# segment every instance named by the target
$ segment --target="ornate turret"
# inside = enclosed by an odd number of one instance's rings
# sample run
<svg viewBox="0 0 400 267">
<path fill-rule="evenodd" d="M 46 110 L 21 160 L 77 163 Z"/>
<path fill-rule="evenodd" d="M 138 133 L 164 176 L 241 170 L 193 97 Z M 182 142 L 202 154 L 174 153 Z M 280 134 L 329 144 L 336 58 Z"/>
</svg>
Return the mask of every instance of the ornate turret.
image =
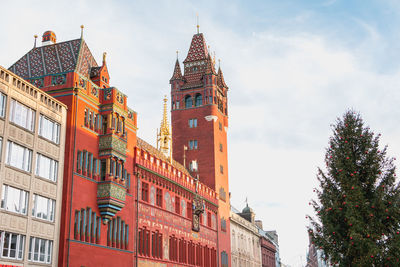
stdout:
<svg viewBox="0 0 400 267">
<path fill-rule="evenodd" d="M 157 148 L 167 157 L 171 158 L 172 147 L 171 142 L 172 141 L 171 134 L 170 126 L 169 126 L 167 114 L 167 98 L 165 95 L 164 100 L 163 113 L 163 117 L 161 123 L 160 130 L 157 134 Z"/>
</svg>

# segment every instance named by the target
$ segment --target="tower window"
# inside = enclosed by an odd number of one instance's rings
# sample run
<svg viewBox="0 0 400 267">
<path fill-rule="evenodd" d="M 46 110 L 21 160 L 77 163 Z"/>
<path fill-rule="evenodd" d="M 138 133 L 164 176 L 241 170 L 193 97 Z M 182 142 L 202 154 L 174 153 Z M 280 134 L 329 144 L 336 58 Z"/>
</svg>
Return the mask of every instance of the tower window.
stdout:
<svg viewBox="0 0 400 267">
<path fill-rule="evenodd" d="M 189 143 L 189 148 L 190 150 L 197 149 L 198 147 L 198 141 L 196 140 L 190 140 Z"/>
<path fill-rule="evenodd" d="M 189 127 L 192 128 L 196 128 L 197 126 L 197 119 L 189 119 L 188 123 L 189 121 Z"/>
<path fill-rule="evenodd" d="M 189 95 L 188 94 L 185 98 L 185 108 L 189 108 L 193 107 L 193 100 L 191 96 Z"/>
<path fill-rule="evenodd" d="M 220 165 L 220 173 L 223 174 L 223 167 L 224 166 Z"/>
<path fill-rule="evenodd" d="M 221 142 L 219 145 L 219 148 L 220 152 L 223 152 L 223 146 Z"/>
<path fill-rule="evenodd" d="M 142 184 L 142 200 L 146 202 L 148 202 L 149 201 L 148 196 L 148 184 L 144 182 Z"/>
<path fill-rule="evenodd" d="M 219 122 L 219 130 L 223 131 L 222 130 L 222 124 L 223 123 Z"/>
<path fill-rule="evenodd" d="M 197 107 L 202 105 L 202 96 L 201 94 L 197 94 L 195 98 L 195 106 Z"/>
<path fill-rule="evenodd" d="M 162 207 L 162 190 L 161 188 L 157 188 L 156 191 L 156 205 L 160 207 Z"/>
</svg>

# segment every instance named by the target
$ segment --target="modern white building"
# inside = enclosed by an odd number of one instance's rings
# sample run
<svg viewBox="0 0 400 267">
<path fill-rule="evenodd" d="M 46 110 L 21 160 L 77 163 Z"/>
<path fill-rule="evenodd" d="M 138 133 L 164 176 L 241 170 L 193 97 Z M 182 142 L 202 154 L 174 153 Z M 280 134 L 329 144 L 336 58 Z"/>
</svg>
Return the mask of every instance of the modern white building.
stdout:
<svg viewBox="0 0 400 267">
<path fill-rule="evenodd" d="M 17 266 L 57 266 L 58 260 L 58 243 L 60 230 L 61 206 L 64 164 L 65 134 L 65 126 L 67 114 L 66 106 L 11 72 L 0 66 L 0 219 L 0 265 Z"/>
</svg>

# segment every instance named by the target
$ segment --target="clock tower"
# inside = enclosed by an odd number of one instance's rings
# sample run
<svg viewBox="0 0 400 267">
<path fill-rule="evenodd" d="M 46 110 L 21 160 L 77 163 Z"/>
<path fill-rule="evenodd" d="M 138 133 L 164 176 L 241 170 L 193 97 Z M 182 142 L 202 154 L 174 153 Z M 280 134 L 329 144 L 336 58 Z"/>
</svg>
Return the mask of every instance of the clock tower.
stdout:
<svg viewBox="0 0 400 267">
<path fill-rule="evenodd" d="M 230 266 L 230 230 L 229 217 L 230 209 L 228 175 L 227 145 L 228 113 L 227 99 L 228 87 L 225 82 L 221 68 L 215 69 L 215 60 L 208 51 L 203 33 L 198 33 L 193 36 L 188 53 L 183 63 L 183 75 L 177 58 L 173 74 L 170 80 L 171 88 L 171 109 L 173 158 L 184 165 L 194 177 L 198 177 L 200 181 L 216 191 L 218 196 L 218 238 L 219 266 Z"/>
</svg>

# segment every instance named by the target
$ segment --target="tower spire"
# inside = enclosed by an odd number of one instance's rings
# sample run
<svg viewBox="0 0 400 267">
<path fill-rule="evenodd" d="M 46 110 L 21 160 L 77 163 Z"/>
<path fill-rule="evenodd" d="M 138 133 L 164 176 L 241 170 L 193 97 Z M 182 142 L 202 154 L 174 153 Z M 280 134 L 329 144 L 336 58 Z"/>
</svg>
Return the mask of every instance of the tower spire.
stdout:
<svg viewBox="0 0 400 267">
<path fill-rule="evenodd" d="M 197 20 L 197 34 L 199 34 L 199 17 L 198 13 L 196 14 Z"/>
<path fill-rule="evenodd" d="M 38 35 L 35 34 L 34 37 L 34 48 L 36 48 L 36 43 Z"/>
<path fill-rule="evenodd" d="M 83 33 L 84 25 L 82 25 L 80 26 L 81 30 L 81 40 L 83 37 Z"/>
<path fill-rule="evenodd" d="M 167 157 L 171 157 L 171 149 L 172 151 L 171 144 L 171 139 L 172 141 L 170 127 L 168 122 L 167 107 L 167 100 L 168 102 L 167 96 L 165 96 L 163 102 L 164 100 L 163 107 L 163 115 L 159 132 L 157 134 L 157 146 L 162 153 Z"/>
</svg>

